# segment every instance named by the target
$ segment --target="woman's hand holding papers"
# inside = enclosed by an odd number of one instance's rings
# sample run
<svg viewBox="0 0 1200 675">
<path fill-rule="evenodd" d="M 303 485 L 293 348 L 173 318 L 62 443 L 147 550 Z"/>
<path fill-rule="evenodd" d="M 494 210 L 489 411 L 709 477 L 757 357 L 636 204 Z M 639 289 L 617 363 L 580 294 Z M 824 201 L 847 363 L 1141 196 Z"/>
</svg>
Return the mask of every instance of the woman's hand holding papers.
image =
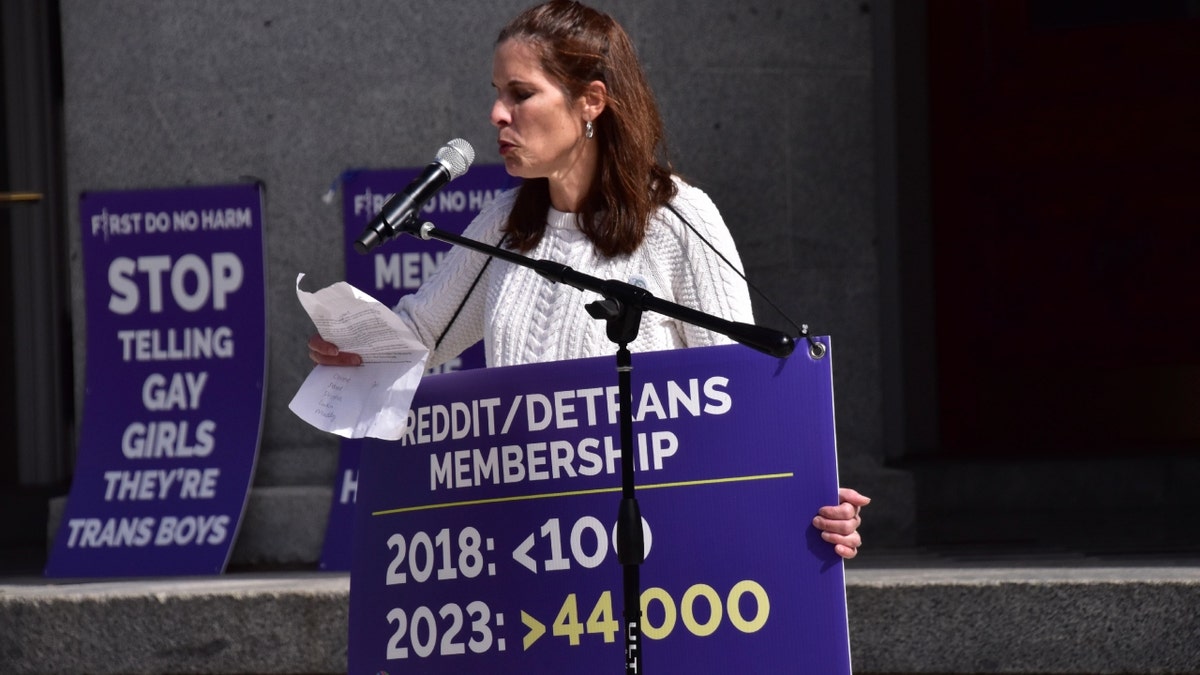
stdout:
<svg viewBox="0 0 1200 675">
<path fill-rule="evenodd" d="M 336 345 L 321 338 L 319 334 L 313 334 L 308 340 L 309 358 L 318 365 L 341 366 L 357 366 L 363 363 L 361 356 L 355 353 L 341 351 Z"/>
</svg>

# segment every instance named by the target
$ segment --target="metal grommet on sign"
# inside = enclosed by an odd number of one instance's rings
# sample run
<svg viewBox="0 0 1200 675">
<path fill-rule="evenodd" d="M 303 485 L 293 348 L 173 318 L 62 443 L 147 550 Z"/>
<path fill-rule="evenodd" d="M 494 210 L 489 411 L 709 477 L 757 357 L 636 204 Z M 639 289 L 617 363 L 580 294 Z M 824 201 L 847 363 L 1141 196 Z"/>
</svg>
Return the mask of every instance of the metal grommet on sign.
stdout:
<svg viewBox="0 0 1200 675">
<path fill-rule="evenodd" d="M 827 352 L 826 346 L 812 337 L 809 331 L 809 326 L 806 324 L 801 324 L 801 337 L 807 340 L 809 347 L 809 353 L 811 358 L 815 360 L 819 360 L 824 357 Z"/>
<path fill-rule="evenodd" d="M 826 353 L 826 346 L 820 342 L 809 338 L 809 355 L 815 360 L 820 360 Z"/>
</svg>

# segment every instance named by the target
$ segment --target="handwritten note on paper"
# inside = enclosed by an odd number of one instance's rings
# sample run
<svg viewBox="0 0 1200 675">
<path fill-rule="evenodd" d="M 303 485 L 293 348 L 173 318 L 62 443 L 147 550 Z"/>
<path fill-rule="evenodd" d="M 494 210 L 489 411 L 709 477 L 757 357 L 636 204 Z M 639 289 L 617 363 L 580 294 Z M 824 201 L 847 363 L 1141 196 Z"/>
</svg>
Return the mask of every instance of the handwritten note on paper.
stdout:
<svg viewBox="0 0 1200 675">
<path fill-rule="evenodd" d="M 315 292 L 304 291 L 299 287 L 304 274 L 299 274 L 296 281 L 298 298 L 323 338 L 339 346 L 341 350 L 360 354 L 364 365 L 349 367 L 315 366 L 288 406 L 295 414 L 316 428 L 348 438 L 372 437 L 389 440 L 399 439 L 414 395 L 423 373 L 428 351 L 405 324 L 388 308 L 367 294 L 342 281 Z"/>
</svg>

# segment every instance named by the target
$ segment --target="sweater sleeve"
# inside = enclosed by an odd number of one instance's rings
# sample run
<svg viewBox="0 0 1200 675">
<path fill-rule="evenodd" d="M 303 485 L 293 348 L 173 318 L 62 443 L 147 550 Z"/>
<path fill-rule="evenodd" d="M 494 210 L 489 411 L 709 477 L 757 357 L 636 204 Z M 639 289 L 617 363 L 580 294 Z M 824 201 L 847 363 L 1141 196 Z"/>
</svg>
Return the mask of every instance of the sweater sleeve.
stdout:
<svg viewBox="0 0 1200 675">
<path fill-rule="evenodd" d="M 679 216 L 664 207 L 658 217 L 667 219 L 678 240 L 682 255 L 672 275 L 673 291 L 678 303 L 727 320 L 748 323 L 754 323 L 752 307 L 747 285 L 742 275 L 744 269 L 731 234 L 716 206 L 703 191 L 680 181 L 678 194 L 672 204 L 686 222 L 681 222 Z M 685 343 L 688 347 L 731 343 L 729 338 L 691 324 L 683 324 L 680 328 Z"/>
<path fill-rule="evenodd" d="M 430 351 L 427 367 L 435 367 L 453 358 L 482 339 L 484 335 L 484 309 L 486 298 L 486 279 L 489 256 L 457 246 L 451 249 L 431 277 L 414 293 L 402 297 L 394 308 L 395 313 L 407 324 Z M 502 229 L 515 197 L 515 189 L 500 194 L 485 206 L 464 232 L 462 236 L 496 246 L 502 237 Z"/>
</svg>

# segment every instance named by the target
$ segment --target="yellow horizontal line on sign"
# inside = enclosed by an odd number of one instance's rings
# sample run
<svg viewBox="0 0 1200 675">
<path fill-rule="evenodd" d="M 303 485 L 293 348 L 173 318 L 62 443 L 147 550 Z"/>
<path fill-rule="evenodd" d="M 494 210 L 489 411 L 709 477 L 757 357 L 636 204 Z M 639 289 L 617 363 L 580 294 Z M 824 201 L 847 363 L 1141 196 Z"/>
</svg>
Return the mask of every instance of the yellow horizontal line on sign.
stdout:
<svg viewBox="0 0 1200 675">
<path fill-rule="evenodd" d="M 607 488 L 496 498 L 434 504 L 391 509 L 372 512 L 372 516 L 381 516 L 428 510 L 532 500 L 619 492 L 623 489 L 619 486 Z M 638 490 L 673 488 L 755 481 L 784 479 L 793 477 L 795 473 L 788 473 L 765 474 L 701 480 L 639 485 Z"/>
</svg>

